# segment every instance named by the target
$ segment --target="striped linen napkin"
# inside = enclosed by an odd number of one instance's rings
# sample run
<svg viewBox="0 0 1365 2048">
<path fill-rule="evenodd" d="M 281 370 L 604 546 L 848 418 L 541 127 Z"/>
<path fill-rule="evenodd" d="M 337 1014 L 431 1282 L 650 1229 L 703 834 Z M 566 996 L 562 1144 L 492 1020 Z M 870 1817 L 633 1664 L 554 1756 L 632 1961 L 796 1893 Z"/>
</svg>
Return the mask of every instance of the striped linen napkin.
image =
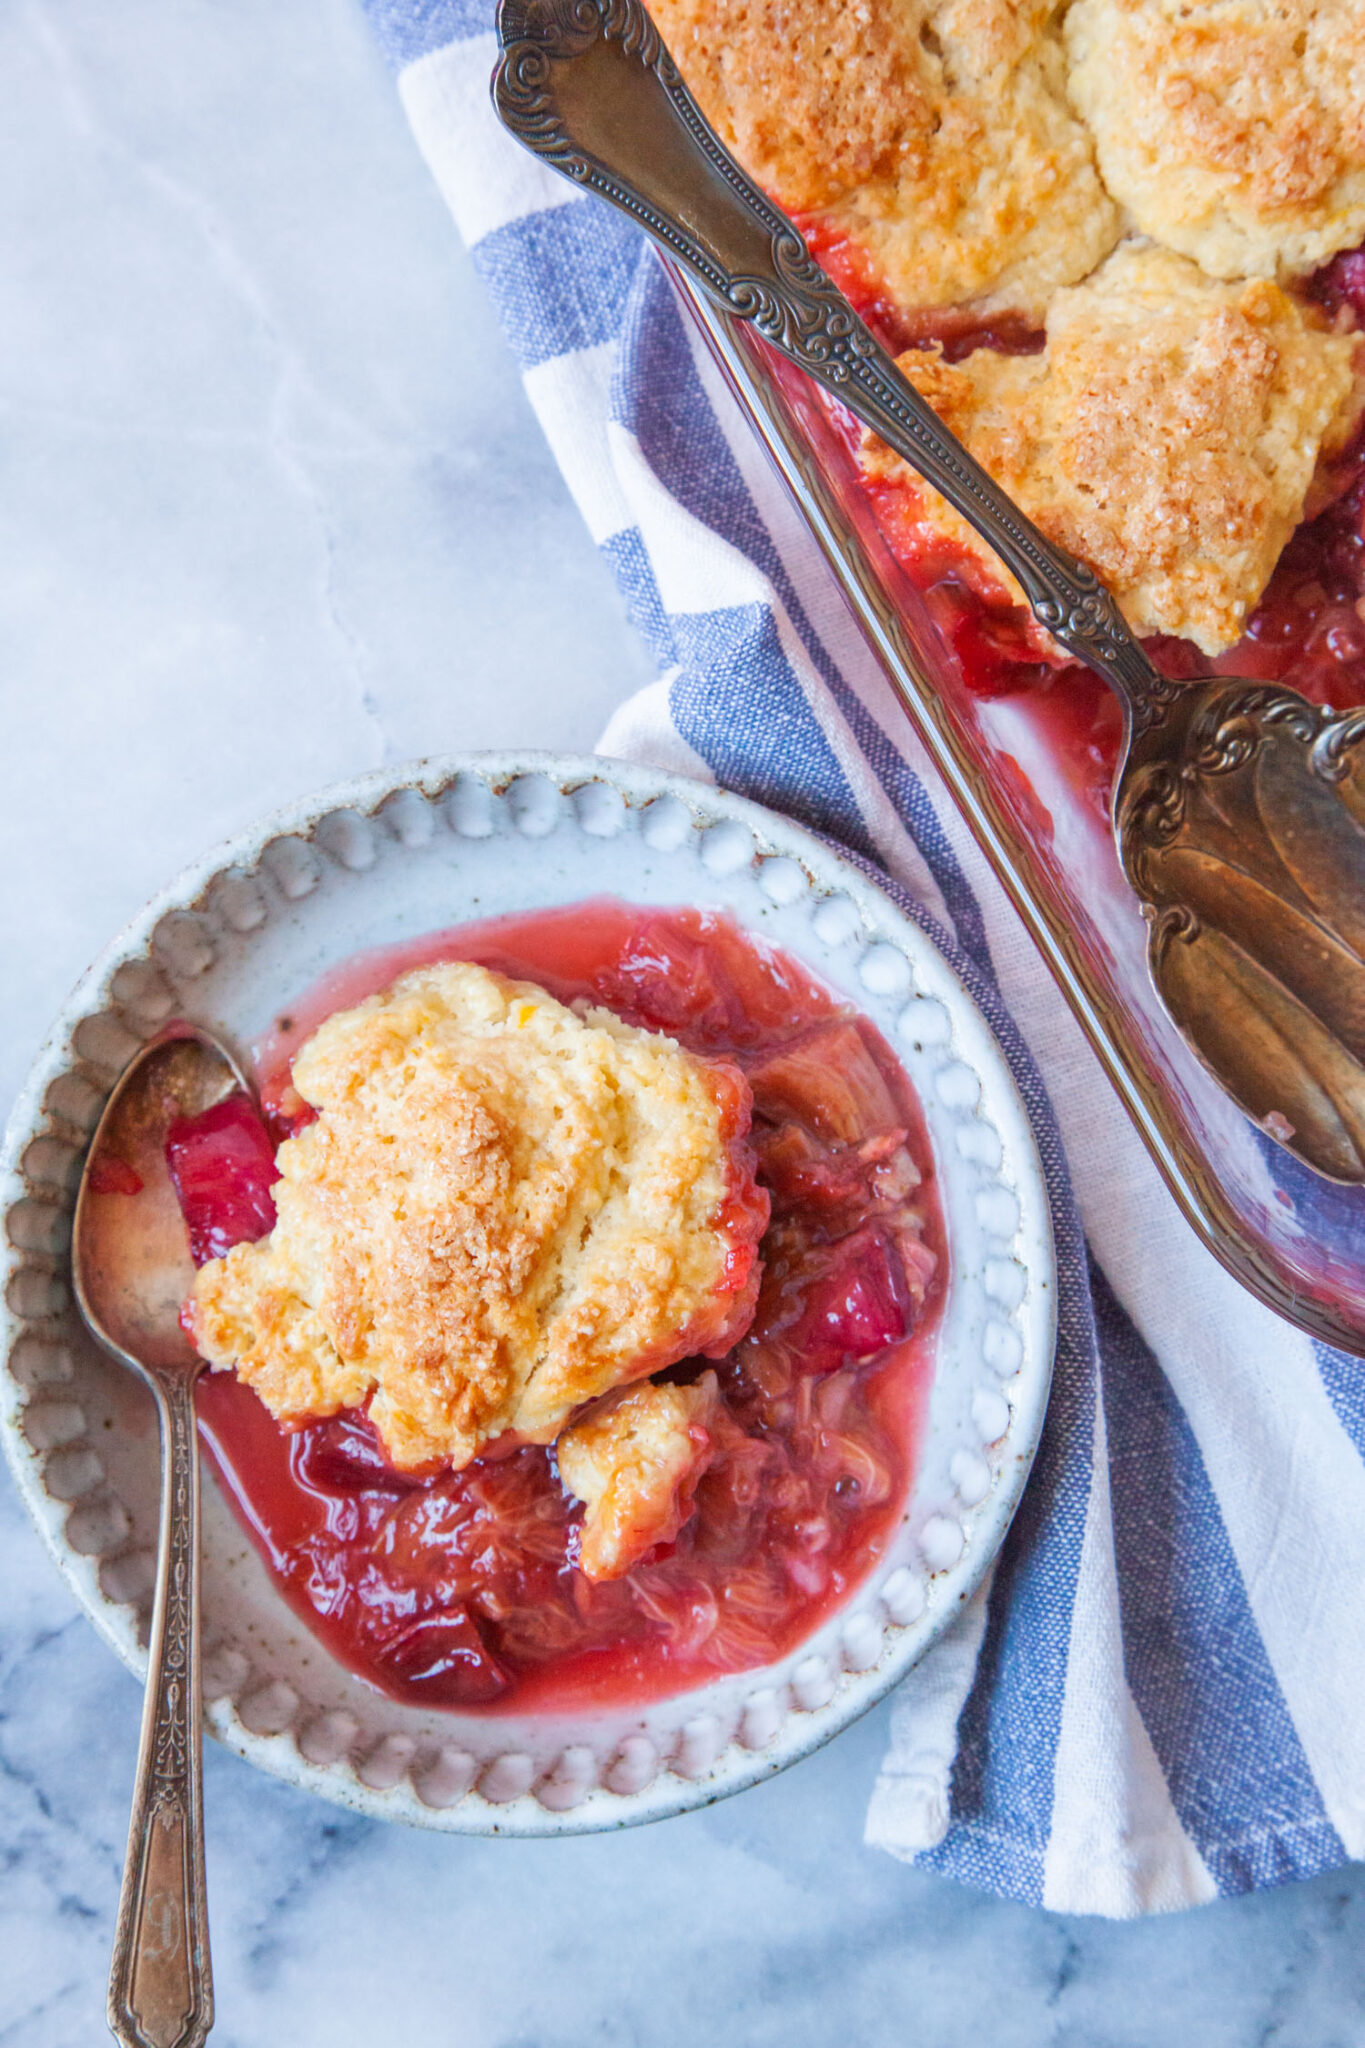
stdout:
<svg viewBox="0 0 1365 2048">
<path fill-rule="evenodd" d="M 937 936 L 1004 1040 L 1050 1168 L 1062 1279 L 1061 1337 L 1050 1414 L 1032 1480 L 989 1587 L 894 1695 L 889 1746 L 867 1813 L 866 1841 L 962 1881 L 1055 1909 L 1129 1917 L 1314 1874 L 1365 1852 L 1365 1368 L 1291 1330 L 1245 1294 L 1201 1247 L 1180 1217 L 1032 946 L 919 751 L 806 533 L 637 230 L 513 145 L 491 114 L 492 0 L 364 0 L 395 70 L 410 124 L 498 310 L 552 451 L 658 665 L 659 680 L 618 711 L 600 750 L 702 776 L 801 817 L 876 863 Z"/>
</svg>

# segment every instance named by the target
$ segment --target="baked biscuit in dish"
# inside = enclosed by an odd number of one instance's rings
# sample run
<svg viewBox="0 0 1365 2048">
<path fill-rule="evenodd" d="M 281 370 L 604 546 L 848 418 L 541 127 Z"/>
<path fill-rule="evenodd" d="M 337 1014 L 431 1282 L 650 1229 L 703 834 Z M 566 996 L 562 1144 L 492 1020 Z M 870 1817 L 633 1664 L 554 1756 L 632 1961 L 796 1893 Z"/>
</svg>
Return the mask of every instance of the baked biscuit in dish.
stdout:
<svg viewBox="0 0 1365 2048">
<path fill-rule="evenodd" d="M 712 124 L 743 163 L 789 212 L 820 213 L 857 241 L 899 303 L 919 309 L 961 304 L 1039 314 L 1051 291 L 1088 273 L 1119 237 L 1119 214 L 1100 183 L 1088 133 L 1068 107 L 1055 4 L 1042 0 L 868 0 L 853 9 L 829 0 L 656 0 L 653 12 L 667 43 Z"/>
<path fill-rule="evenodd" d="M 748 1087 L 735 1068 L 695 1057 L 664 1036 L 631 1027 L 602 1009 L 580 1016 L 539 989 L 465 963 L 411 972 L 382 994 L 330 1017 L 294 1058 L 293 1085 L 318 1118 L 279 1148 L 274 1232 L 200 1268 L 189 1310 L 198 1347 L 215 1368 L 234 1367 L 282 1422 L 321 1417 L 363 1404 L 396 1467 L 463 1466 L 495 1437 L 547 1443 L 582 1403 L 688 1355 L 723 1356 L 751 1321 L 760 1273 L 755 1249 L 768 1209 L 752 1185 Z"/>
<path fill-rule="evenodd" d="M 1141 231 L 1190 256 L 1212 275 L 1284 277 L 1311 269 L 1365 237 L 1365 0 L 1076 0 L 1065 20 L 1072 100 L 1092 128 L 1104 181 Z"/>
<path fill-rule="evenodd" d="M 621 1576 L 658 1544 L 674 1539 L 692 1509 L 695 1487 L 711 1453 L 711 1431 L 721 1411 L 716 1376 L 708 1372 L 690 1386 L 645 1382 L 608 1396 L 561 1434 L 556 1447 L 557 1466 L 564 1485 L 587 1506 L 578 1562 L 586 1576 L 597 1581 Z"/>
<path fill-rule="evenodd" d="M 1307 506 L 1320 465 L 1345 449 L 1361 414 L 1355 338 L 1328 330 L 1313 310 L 1268 281 L 1216 283 L 1182 257 L 1152 246 L 1125 246 L 1084 284 L 1059 294 L 1048 311 L 1044 352 L 1012 357 L 981 347 L 954 365 L 935 351 L 908 351 L 900 365 L 947 424 L 1051 538 L 1091 565 L 1113 591 L 1137 632 L 1186 636 L 1211 655 L 1233 645 Z M 867 436 L 862 463 L 873 482 L 899 481 L 916 497 L 928 551 L 944 539 L 962 550 L 978 588 L 1022 594 L 976 531 L 876 439 Z"/>
</svg>

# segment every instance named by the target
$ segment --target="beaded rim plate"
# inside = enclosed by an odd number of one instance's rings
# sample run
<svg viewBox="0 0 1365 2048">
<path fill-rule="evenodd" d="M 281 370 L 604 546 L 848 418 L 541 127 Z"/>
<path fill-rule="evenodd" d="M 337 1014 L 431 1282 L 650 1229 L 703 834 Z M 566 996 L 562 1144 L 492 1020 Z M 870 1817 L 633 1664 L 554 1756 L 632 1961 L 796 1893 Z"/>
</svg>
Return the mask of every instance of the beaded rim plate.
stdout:
<svg viewBox="0 0 1365 2048">
<path fill-rule="evenodd" d="M 290 1611 L 207 1474 L 203 1536 L 206 1725 L 233 1750 L 282 1779 L 374 1816 L 453 1831 L 531 1836 L 609 1828 L 679 1812 L 740 1790 L 808 1754 L 882 1697 L 937 1638 L 979 1584 L 1014 1514 L 1041 1431 L 1055 1342 L 1056 1285 L 1047 1190 L 1028 1119 L 1003 1055 L 974 1003 L 929 939 L 848 861 L 793 823 L 705 784 L 601 759 L 503 753 L 443 758 L 366 776 L 285 808 L 186 871 L 126 928 L 84 977 L 57 1020 L 18 1098 L 0 1157 L 0 1201 L 5 1212 L 3 1437 L 21 1492 L 64 1577 L 106 1640 L 141 1673 L 156 1532 L 157 1454 L 150 1396 L 85 1336 L 69 1298 L 69 1221 L 84 1147 L 115 1077 L 139 1042 L 178 1013 L 249 1044 L 289 997 L 359 950 L 476 918 L 602 896 L 728 910 L 744 928 L 788 950 L 871 1018 L 894 1045 L 923 1104 L 938 1169 L 951 1266 L 928 1409 L 911 1497 L 885 1555 L 844 1604 L 786 1659 L 647 1706 L 559 1716 L 420 1711 L 385 1698 L 344 1669 Z"/>
</svg>

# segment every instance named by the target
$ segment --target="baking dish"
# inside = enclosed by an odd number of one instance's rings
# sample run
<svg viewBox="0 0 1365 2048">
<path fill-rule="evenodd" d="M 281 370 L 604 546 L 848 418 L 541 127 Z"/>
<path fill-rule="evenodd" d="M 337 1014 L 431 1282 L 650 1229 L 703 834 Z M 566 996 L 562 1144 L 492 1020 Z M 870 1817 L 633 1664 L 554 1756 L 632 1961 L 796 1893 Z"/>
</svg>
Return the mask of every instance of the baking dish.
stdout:
<svg viewBox="0 0 1365 2048">
<path fill-rule="evenodd" d="M 920 591 L 887 545 L 859 480 L 852 442 L 813 383 L 769 348 L 750 326 L 715 308 L 674 264 L 667 265 L 678 294 L 805 520 L 873 654 L 997 877 L 1038 947 L 1181 1210 L 1211 1252 L 1264 1303 L 1315 1338 L 1365 1357 L 1365 1188 L 1338 1186 L 1301 1167 L 1239 1113 L 1187 1048 L 1162 1007 L 1146 971 L 1144 923 L 1103 819 L 1050 764 L 1047 724 L 1023 696 L 987 700 L 971 695 L 948 659 Z"/>
</svg>

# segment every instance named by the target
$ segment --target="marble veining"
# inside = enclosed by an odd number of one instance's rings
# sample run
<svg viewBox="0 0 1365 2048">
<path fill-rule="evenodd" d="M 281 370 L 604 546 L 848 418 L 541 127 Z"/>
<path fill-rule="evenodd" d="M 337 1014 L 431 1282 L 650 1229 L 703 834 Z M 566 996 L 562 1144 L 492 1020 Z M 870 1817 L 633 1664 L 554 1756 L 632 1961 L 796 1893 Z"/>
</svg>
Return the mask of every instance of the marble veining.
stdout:
<svg viewBox="0 0 1365 2048">
<path fill-rule="evenodd" d="M 0 927 L 11 968 L 0 1008 L 0 1097 L 7 1103 L 58 1004 L 96 950 L 170 873 L 278 800 L 389 760 L 462 746 L 590 747 L 610 708 L 651 675 L 547 454 L 353 0 L 175 0 L 18 0 L 0 15 L 7 109 L 0 131 L 0 567 L 5 745 L 0 750 Z M 385 1827 L 291 1792 L 211 1745 L 206 1760 L 211 1906 L 222 2048 L 372 2048 L 418 2040 L 455 2048 L 661 2048 L 696 2040 L 802 2048 L 989 2039 L 999 2047 L 1357 2048 L 1365 2038 L 1365 1882 L 1356 1868 L 1307 1885 L 1131 1927 L 1062 1919 L 955 1889 L 860 1846 L 863 1808 L 886 1737 L 880 1708 L 815 1757 L 723 1806 L 622 1835 L 551 1842 L 467 1841 Z M 81 2048 L 103 2038 L 103 2003 L 139 1709 L 137 1689 L 74 1606 L 0 1477 L 0 2045 Z"/>
</svg>

